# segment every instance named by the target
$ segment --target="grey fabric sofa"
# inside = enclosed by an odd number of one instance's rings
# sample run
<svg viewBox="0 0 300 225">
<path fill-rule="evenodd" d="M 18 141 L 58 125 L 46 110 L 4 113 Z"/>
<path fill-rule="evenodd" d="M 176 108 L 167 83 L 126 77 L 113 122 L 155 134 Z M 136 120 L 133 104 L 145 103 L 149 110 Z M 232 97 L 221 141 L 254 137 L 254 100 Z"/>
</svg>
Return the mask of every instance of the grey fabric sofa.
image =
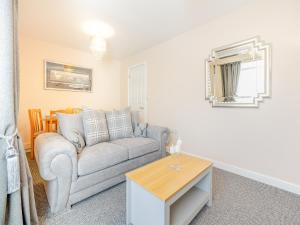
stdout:
<svg viewBox="0 0 300 225">
<path fill-rule="evenodd" d="M 72 205 L 86 198 L 104 190 L 125 180 L 124 174 L 129 171 L 136 168 L 165 156 L 166 152 L 165 147 L 167 143 L 168 135 L 168 129 L 156 126 L 148 126 L 147 131 L 147 137 L 137 137 L 120 139 L 109 142 L 103 142 L 92 146 L 86 147 L 82 153 L 78 154 L 73 144 L 57 133 L 46 133 L 38 136 L 35 143 L 35 155 L 41 177 L 46 181 L 45 189 L 50 207 L 53 214 L 61 212 L 67 209 Z"/>
</svg>

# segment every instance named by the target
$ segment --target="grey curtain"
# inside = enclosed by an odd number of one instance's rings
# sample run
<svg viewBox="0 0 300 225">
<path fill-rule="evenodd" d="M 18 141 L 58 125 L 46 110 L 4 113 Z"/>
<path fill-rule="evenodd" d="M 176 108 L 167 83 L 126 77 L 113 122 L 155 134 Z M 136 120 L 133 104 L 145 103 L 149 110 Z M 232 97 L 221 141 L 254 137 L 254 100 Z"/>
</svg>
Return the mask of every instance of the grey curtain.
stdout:
<svg viewBox="0 0 300 225">
<path fill-rule="evenodd" d="M 19 80 L 18 61 L 18 47 L 17 24 L 17 13 L 18 5 L 17 0 L 1 0 L 0 3 L 0 106 L 0 193 L 0 224 L 17 225 L 21 225 L 38 224 L 38 220 L 35 205 L 32 179 L 27 160 L 24 150 L 21 138 L 16 135 L 17 122 L 19 89 L 18 84 Z M 9 159 L 13 159 L 13 163 L 8 163 Z M 10 172 L 9 168 L 16 168 Z M 13 165 L 16 167 L 10 167 L 7 165 Z"/>
<path fill-rule="evenodd" d="M 233 62 L 235 63 L 230 63 L 222 65 L 221 66 L 221 71 L 223 88 L 223 92 L 224 100 L 227 101 L 234 101 L 234 96 L 236 95 L 240 73 L 241 62 Z"/>
</svg>

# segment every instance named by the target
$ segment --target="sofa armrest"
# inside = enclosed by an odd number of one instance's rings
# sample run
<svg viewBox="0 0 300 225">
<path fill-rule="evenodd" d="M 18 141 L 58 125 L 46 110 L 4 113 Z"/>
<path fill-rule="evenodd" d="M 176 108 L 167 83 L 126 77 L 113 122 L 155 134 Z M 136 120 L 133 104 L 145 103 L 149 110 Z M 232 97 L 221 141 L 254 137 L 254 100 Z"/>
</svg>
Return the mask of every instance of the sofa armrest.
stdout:
<svg viewBox="0 0 300 225">
<path fill-rule="evenodd" d="M 35 141 L 35 153 L 36 159 L 41 177 L 45 180 L 52 180 L 59 176 L 63 176 L 69 174 L 69 171 L 71 171 L 72 181 L 75 181 L 77 178 L 77 154 L 75 146 L 58 133 L 45 133 L 38 136 Z M 70 162 L 65 161 L 60 165 L 56 162 L 59 157 L 60 159 L 63 154 L 64 158 Z"/>
<path fill-rule="evenodd" d="M 51 211 L 54 214 L 64 211 L 70 207 L 69 200 L 70 191 L 73 180 L 74 182 L 77 178 L 77 153 L 74 145 L 67 140 L 62 136 L 56 133 L 45 133 L 38 136 L 35 141 L 35 155 L 41 177 L 48 182 L 45 188 L 46 192 Z"/>
<path fill-rule="evenodd" d="M 164 127 L 149 125 L 147 128 L 147 137 L 152 138 L 156 140 L 160 143 L 160 149 L 162 153 L 162 156 L 165 156 L 166 154 L 166 146 L 168 143 L 169 133 L 169 129 Z"/>
</svg>

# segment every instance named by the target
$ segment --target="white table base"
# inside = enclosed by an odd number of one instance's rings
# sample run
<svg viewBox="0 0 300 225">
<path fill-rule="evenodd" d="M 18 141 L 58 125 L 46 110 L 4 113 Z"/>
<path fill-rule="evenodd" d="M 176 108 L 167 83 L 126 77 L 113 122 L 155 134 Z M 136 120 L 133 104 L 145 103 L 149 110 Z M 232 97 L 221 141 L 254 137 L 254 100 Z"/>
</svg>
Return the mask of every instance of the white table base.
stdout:
<svg viewBox="0 0 300 225">
<path fill-rule="evenodd" d="M 212 206 L 212 168 L 210 168 L 184 187 L 167 201 L 164 201 L 155 196 L 138 184 L 127 178 L 126 189 L 126 212 L 127 216 L 126 221 L 127 225 L 188 225 L 205 205 Z"/>
</svg>

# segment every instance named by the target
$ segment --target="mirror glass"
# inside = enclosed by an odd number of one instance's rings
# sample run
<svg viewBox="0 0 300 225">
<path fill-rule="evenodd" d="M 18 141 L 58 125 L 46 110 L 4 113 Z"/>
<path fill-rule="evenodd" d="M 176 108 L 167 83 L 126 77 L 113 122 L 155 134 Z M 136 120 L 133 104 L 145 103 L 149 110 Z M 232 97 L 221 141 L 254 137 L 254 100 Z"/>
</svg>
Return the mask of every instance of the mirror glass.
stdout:
<svg viewBox="0 0 300 225">
<path fill-rule="evenodd" d="M 212 106 L 227 107 L 258 107 L 259 102 L 263 101 L 263 97 L 270 97 L 270 69 L 271 65 L 270 56 L 270 45 L 263 42 L 258 36 L 250 39 L 229 45 L 213 49 L 209 58 L 206 62 L 206 97 L 212 104 Z"/>
</svg>

